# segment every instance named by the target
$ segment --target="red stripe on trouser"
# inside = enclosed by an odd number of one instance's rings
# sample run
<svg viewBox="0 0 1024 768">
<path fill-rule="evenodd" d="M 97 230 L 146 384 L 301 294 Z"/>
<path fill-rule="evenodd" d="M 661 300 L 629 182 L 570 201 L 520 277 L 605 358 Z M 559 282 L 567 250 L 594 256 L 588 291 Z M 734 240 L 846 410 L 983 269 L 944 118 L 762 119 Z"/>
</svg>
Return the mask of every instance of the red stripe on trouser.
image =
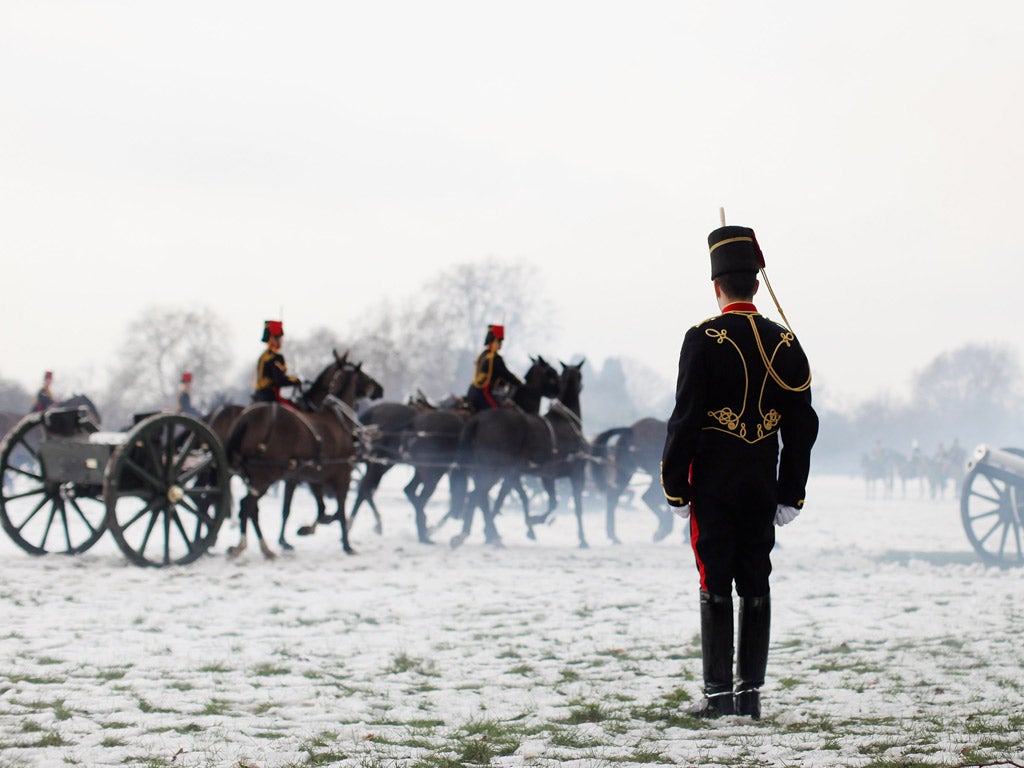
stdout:
<svg viewBox="0 0 1024 768">
<path fill-rule="evenodd" d="M 694 555 L 699 575 L 700 587 L 701 591 L 707 591 L 705 565 L 698 552 L 697 546 L 700 534 L 699 526 L 694 511 L 693 488 L 693 464 L 691 460 L 688 472 L 688 481 L 690 488 L 690 513 L 691 545 Z"/>
<path fill-rule="evenodd" d="M 485 388 L 481 390 L 486 400 L 489 404 L 491 408 L 498 408 L 499 406 L 495 399 L 493 397 L 489 389 Z"/>
</svg>

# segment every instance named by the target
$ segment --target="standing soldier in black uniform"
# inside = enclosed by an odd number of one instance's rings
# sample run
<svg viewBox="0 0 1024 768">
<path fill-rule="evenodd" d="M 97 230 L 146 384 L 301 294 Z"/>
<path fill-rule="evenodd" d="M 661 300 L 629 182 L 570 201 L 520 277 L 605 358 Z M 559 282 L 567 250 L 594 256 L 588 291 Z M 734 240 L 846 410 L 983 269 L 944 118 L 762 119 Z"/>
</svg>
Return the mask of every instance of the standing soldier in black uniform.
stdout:
<svg viewBox="0 0 1024 768">
<path fill-rule="evenodd" d="M 480 411 L 499 407 L 499 399 L 495 394 L 495 390 L 512 385 L 521 386 L 521 380 L 509 371 L 500 353 L 500 349 L 504 339 L 504 325 L 488 325 L 484 343 L 485 349 L 476 358 L 474 378 L 467 392 L 467 400 L 475 410 Z"/>
<path fill-rule="evenodd" d="M 257 362 L 255 391 L 252 396 L 253 402 L 280 402 L 294 409 L 295 405 L 280 395 L 280 387 L 301 385 L 300 379 L 288 374 L 284 357 L 280 352 L 283 334 L 283 321 L 267 320 L 264 325 L 262 340 L 268 345 Z"/>
<path fill-rule="evenodd" d="M 55 400 L 51 388 L 53 377 L 52 371 L 45 371 L 43 383 L 37 394 L 33 409 L 36 412 L 42 412 L 54 404 Z"/>
<path fill-rule="evenodd" d="M 712 279 L 721 314 L 692 327 L 685 335 L 680 354 L 675 408 L 669 421 L 662 463 L 662 483 L 667 500 L 681 516 L 690 518 L 691 542 L 699 575 L 704 698 L 689 713 L 703 718 L 732 714 L 760 717 L 759 689 L 764 683 L 770 632 L 770 555 L 775 539 L 774 527 L 793 521 L 803 506 L 811 449 L 818 431 L 818 419 L 811 405 L 810 368 L 806 357 L 792 331 L 761 316 L 752 302 L 759 285 L 756 275 L 765 262 L 752 229 L 725 225 L 709 234 Z M 739 620 L 736 691 L 733 687 L 733 583 L 739 598 Z"/>
<path fill-rule="evenodd" d="M 176 408 L 177 413 L 196 417 L 200 419 L 201 415 L 191 404 L 190 390 L 192 379 L 192 374 L 188 371 L 182 372 L 181 383 L 177 399 Z"/>
</svg>

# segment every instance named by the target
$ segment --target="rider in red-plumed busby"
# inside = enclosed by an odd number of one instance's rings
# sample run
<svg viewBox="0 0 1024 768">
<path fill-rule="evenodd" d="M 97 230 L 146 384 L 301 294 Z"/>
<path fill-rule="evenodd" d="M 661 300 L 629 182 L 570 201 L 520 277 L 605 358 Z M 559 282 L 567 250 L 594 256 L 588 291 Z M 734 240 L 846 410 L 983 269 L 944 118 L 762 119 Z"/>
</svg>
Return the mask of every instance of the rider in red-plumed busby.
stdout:
<svg viewBox="0 0 1024 768">
<path fill-rule="evenodd" d="M 256 382 L 252 398 L 253 402 L 280 402 L 293 407 L 295 406 L 280 395 L 280 388 L 287 386 L 300 386 L 300 378 L 292 376 L 288 373 L 284 357 L 281 353 L 283 330 L 283 322 L 279 320 L 267 320 L 264 324 L 262 340 L 267 345 L 257 362 L 256 371 Z"/>
<path fill-rule="evenodd" d="M 474 378 L 467 392 L 467 399 L 474 409 L 483 410 L 499 407 L 502 397 L 501 392 L 506 391 L 511 387 L 522 385 L 521 380 L 509 371 L 500 353 L 500 349 L 504 339 L 504 326 L 492 324 L 488 326 L 484 341 L 484 349 L 476 358 Z"/>
<path fill-rule="evenodd" d="M 177 399 L 176 408 L 176 413 L 192 416 L 198 418 L 202 415 L 192 406 L 191 401 L 190 391 L 192 380 L 192 372 L 186 371 L 181 374 L 181 380 Z"/>
<path fill-rule="evenodd" d="M 34 411 L 41 412 L 53 405 L 55 400 L 52 391 L 51 387 L 53 379 L 53 371 L 45 371 L 44 376 L 43 383 L 37 394 L 33 409 Z"/>
</svg>

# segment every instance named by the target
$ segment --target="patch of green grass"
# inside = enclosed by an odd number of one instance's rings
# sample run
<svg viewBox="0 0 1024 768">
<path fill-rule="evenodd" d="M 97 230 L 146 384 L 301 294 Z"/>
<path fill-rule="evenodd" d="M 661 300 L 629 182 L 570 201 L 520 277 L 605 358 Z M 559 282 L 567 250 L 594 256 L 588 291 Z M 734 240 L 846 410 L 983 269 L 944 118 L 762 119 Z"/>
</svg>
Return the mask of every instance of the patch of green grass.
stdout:
<svg viewBox="0 0 1024 768">
<path fill-rule="evenodd" d="M 567 667 L 560 670 L 561 682 L 574 682 L 579 680 L 581 676 L 577 670 Z"/>
<path fill-rule="evenodd" d="M 534 671 L 532 666 L 524 663 L 525 664 L 520 664 L 510 669 L 508 674 L 513 674 L 525 676 L 530 676 Z"/>
<path fill-rule="evenodd" d="M 385 671 L 390 674 L 398 674 L 406 672 L 412 672 L 423 675 L 429 675 L 433 676 L 437 674 L 432 661 L 413 657 L 403 651 L 396 654 L 392 659 L 390 664 Z"/>
<path fill-rule="evenodd" d="M 302 743 L 298 748 L 308 756 L 302 765 L 309 766 L 324 766 L 347 759 L 349 757 L 348 753 L 339 750 L 334 747 L 334 743 L 337 739 L 337 734 L 325 732 Z"/>
<path fill-rule="evenodd" d="M 229 703 L 225 700 L 216 698 L 212 698 L 202 709 L 200 714 L 205 715 L 223 715 L 229 713 Z"/>
<path fill-rule="evenodd" d="M 213 673 L 230 671 L 230 668 L 222 662 L 216 662 L 199 667 L 198 671 L 204 673 Z"/>
<path fill-rule="evenodd" d="M 55 731 L 45 731 L 34 741 L 20 745 L 25 748 L 57 747 L 70 745 L 61 736 L 59 732 Z"/>
<path fill-rule="evenodd" d="M 586 736 L 580 733 L 578 729 L 574 728 L 557 728 L 550 733 L 550 741 L 552 745 L 568 749 L 588 749 L 603 746 L 602 742 L 594 736 Z"/>
<path fill-rule="evenodd" d="M 584 723 L 593 723 L 602 722 L 610 718 L 611 716 L 607 709 L 599 703 L 593 702 L 586 702 L 572 707 L 568 716 L 564 722 L 574 725 L 578 725 Z"/>
<path fill-rule="evenodd" d="M 645 748 L 637 747 L 630 756 L 630 762 L 643 763 L 649 763 L 666 764 L 670 762 L 662 752 Z"/>
<path fill-rule="evenodd" d="M 105 682 L 109 681 L 122 679 L 127 673 L 130 667 L 107 667 L 99 670 L 94 677 Z"/>
<path fill-rule="evenodd" d="M 108 748 L 119 747 L 125 746 L 127 742 L 120 738 L 116 737 L 106 737 L 101 740 L 101 746 Z"/>
<path fill-rule="evenodd" d="M 265 662 L 255 666 L 252 671 L 252 675 L 256 677 L 263 677 L 290 674 L 290 669 L 272 664 L 272 663 Z"/>
</svg>

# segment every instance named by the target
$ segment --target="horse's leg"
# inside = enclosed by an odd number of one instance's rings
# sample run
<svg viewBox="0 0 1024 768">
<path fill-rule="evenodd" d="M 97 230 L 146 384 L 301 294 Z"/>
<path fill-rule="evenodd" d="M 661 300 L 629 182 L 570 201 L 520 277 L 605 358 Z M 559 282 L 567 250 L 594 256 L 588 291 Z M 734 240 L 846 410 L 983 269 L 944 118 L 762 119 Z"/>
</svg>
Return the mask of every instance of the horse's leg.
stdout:
<svg viewBox="0 0 1024 768">
<path fill-rule="evenodd" d="M 574 471 L 571 478 L 578 532 L 579 544 L 580 548 L 588 548 L 589 546 L 585 537 L 583 525 L 583 507 L 582 494 L 584 483 L 583 467 L 578 471 Z M 552 488 L 555 482 L 552 480 Z"/>
<path fill-rule="evenodd" d="M 283 550 L 290 551 L 294 549 L 292 545 L 286 540 L 286 525 L 290 514 L 290 510 L 296 485 L 295 481 L 288 480 L 284 482 L 284 489 L 282 507 L 282 518 L 279 539 L 279 544 Z"/>
<path fill-rule="evenodd" d="M 425 509 L 427 503 L 434 492 L 441 475 L 426 476 L 421 474 L 421 470 L 417 468 L 413 477 L 403 490 L 414 508 L 418 539 L 420 543 L 429 544 L 435 543 L 430 539 L 426 518 Z"/>
<path fill-rule="evenodd" d="M 334 517 L 340 523 L 341 531 L 341 543 L 343 551 L 348 555 L 356 554 L 355 550 L 350 546 L 348 531 L 348 523 L 345 512 L 345 502 L 351 479 L 351 469 L 346 467 L 339 472 L 339 477 L 335 480 L 334 485 L 335 493 L 337 501 L 337 510 Z"/>
<path fill-rule="evenodd" d="M 354 521 L 359 508 L 365 500 L 375 516 L 375 531 L 378 535 L 382 533 L 382 521 L 374 500 L 374 495 L 384 474 L 394 465 L 369 462 L 357 488 L 357 494 L 349 520 L 350 525 Z"/>
<path fill-rule="evenodd" d="M 609 540 L 614 544 L 621 544 L 621 541 L 617 538 L 615 513 L 620 495 L 620 488 L 616 485 L 609 485 L 606 492 L 606 534 Z"/>
<path fill-rule="evenodd" d="M 490 498 L 489 493 L 490 489 L 497 480 L 495 478 L 479 496 L 479 500 L 484 521 L 484 527 L 485 543 L 497 546 L 502 546 L 502 542 L 494 523 L 496 512 L 490 507 Z"/>
<path fill-rule="evenodd" d="M 531 540 L 536 540 L 536 535 L 533 526 L 533 519 L 530 514 L 530 500 L 523 485 L 521 477 L 517 477 L 512 487 L 519 497 L 522 504 L 525 523 L 527 527 L 527 537 Z"/>
<path fill-rule="evenodd" d="M 324 500 L 322 487 L 318 484 L 314 483 L 309 483 L 309 490 L 314 499 L 317 509 L 317 514 L 314 522 L 310 525 L 300 526 L 297 531 L 298 536 L 309 536 L 314 534 L 319 524 L 326 524 L 333 521 L 333 517 L 326 515 L 326 504 Z"/>
<path fill-rule="evenodd" d="M 247 528 L 249 520 L 252 515 L 252 508 L 256 506 L 255 500 L 252 495 L 250 490 L 244 498 L 239 502 L 239 520 L 240 538 L 238 544 L 228 548 L 227 553 L 229 557 L 234 558 L 240 555 L 247 547 Z"/>
<path fill-rule="evenodd" d="M 674 514 L 668 507 L 660 485 L 660 479 L 652 479 L 651 483 L 642 496 L 644 502 L 658 518 L 659 524 L 653 537 L 653 541 L 657 542 L 662 540 L 672 532 L 674 524 Z"/>
<path fill-rule="evenodd" d="M 474 476 L 474 489 L 468 496 L 468 500 L 463 512 L 463 530 L 451 538 L 450 544 L 452 548 L 456 548 L 466 541 L 471 531 L 474 512 L 478 506 L 481 511 L 484 521 L 485 540 L 489 543 L 501 544 L 493 520 L 493 515 L 491 511 L 489 493 L 498 478 L 489 473 L 482 479 L 479 473 Z"/>
</svg>

